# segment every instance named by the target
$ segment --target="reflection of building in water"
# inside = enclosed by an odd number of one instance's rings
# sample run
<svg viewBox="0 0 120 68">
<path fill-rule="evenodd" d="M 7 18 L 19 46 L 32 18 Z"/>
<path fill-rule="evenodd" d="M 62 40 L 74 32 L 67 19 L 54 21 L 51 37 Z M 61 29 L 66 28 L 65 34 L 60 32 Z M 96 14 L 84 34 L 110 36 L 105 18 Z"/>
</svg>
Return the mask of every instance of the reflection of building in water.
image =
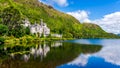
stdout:
<svg viewBox="0 0 120 68">
<path fill-rule="evenodd" d="M 57 47 L 62 46 L 62 43 L 60 42 L 53 42 L 55 43 L 51 44 L 51 47 Z"/>
<path fill-rule="evenodd" d="M 30 53 L 35 56 L 38 57 L 38 56 L 45 57 L 46 57 L 48 52 L 50 51 L 50 47 L 45 43 L 44 42 L 43 48 L 40 44 L 38 48 L 31 48 L 31 49 Z M 62 43 L 60 42 L 54 42 L 56 43 L 52 43 L 51 46 L 52 47 L 57 47 L 62 46 Z"/>
<path fill-rule="evenodd" d="M 9 55 L 13 58 L 14 58 L 14 54 L 12 53 Z"/>
<path fill-rule="evenodd" d="M 27 54 L 23 55 L 23 58 L 26 63 L 30 58 L 30 54 L 26 55 Z"/>
<path fill-rule="evenodd" d="M 8 50 L 7 49 L 7 47 L 4 47 L 4 51 Z"/>
<path fill-rule="evenodd" d="M 42 48 L 40 44 L 38 48 L 32 48 L 31 47 L 30 54 L 26 55 L 28 54 L 24 54 L 23 57 L 22 57 L 25 62 L 26 62 L 31 58 L 29 57 L 34 56 L 35 60 L 37 57 L 41 57 L 41 62 L 43 58 L 47 56 L 47 54 L 50 50 L 50 47 L 45 44 L 44 45 Z"/>
<path fill-rule="evenodd" d="M 47 43 L 42 44 L 44 45 L 38 45 L 38 47 L 36 48 L 31 48 L 30 50 L 30 54 L 26 55 L 28 54 L 24 54 L 23 57 L 24 61 L 26 62 L 31 58 L 29 57 L 34 56 L 35 60 L 38 56 L 39 57 L 41 58 L 41 62 L 43 58 L 47 56 L 47 54 L 50 50 L 50 46 L 47 45 Z M 55 42 L 51 44 L 50 43 L 51 47 L 57 47 L 62 46 L 62 43 L 60 42 Z"/>
<path fill-rule="evenodd" d="M 58 47 L 62 46 L 62 42 L 47 42 L 45 43 L 44 41 L 44 44 L 39 45 L 35 47 L 29 48 L 31 50 L 23 51 L 19 50 L 21 51 L 17 50 L 19 51 L 11 53 L 8 55 L 10 55 L 12 59 L 16 59 L 16 57 L 18 58 L 22 58 L 26 63 L 30 58 L 38 59 L 36 58 L 41 58 L 41 62 L 42 60 L 42 59 L 46 57 L 48 53 L 48 51 L 49 53 L 51 49 L 54 49 Z M 8 48 L 4 48 L 2 49 L 6 51 L 7 49 Z M 18 56 L 20 57 L 17 57 Z"/>
<path fill-rule="evenodd" d="M 33 54 L 35 58 L 40 56 L 42 61 L 42 58 L 47 56 L 47 54 L 50 50 L 50 47 L 48 45 L 44 44 L 42 48 L 40 44 L 38 48 L 31 48 L 30 54 L 31 52 L 32 56 Z"/>
</svg>

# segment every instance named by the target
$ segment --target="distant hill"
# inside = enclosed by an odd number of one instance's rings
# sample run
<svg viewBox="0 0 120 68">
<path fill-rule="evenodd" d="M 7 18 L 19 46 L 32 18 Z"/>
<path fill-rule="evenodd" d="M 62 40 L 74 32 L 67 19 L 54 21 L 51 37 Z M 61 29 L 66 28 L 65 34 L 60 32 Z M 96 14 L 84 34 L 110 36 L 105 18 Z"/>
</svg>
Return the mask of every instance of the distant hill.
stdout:
<svg viewBox="0 0 120 68">
<path fill-rule="evenodd" d="M 120 36 L 120 34 L 116 34 L 119 36 Z"/>
<path fill-rule="evenodd" d="M 110 34 L 106 32 L 102 29 L 98 25 L 89 23 L 82 23 L 82 24 L 76 19 L 70 15 L 60 12 L 54 9 L 52 6 L 46 5 L 42 3 L 37 0 L 0 0 L 0 14 L 1 14 L 5 13 L 3 11 L 4 9 L 9 7 L 11 6 L 19 11 L 20 16 L 21 20 L 28 19 L 32 23 L 36 23 L 34 22 L 40 23 L 40 19 L 43 19 L 44 21 L 48 26 L 51 30 L 51 33 L 63 34 L 63 37 L 70 38 L 117 38 L 119 37 L 113 34 Z M 2 16 L 1 15 L 0 21 L 3 22 L 2 20 Z"/>
</svg>

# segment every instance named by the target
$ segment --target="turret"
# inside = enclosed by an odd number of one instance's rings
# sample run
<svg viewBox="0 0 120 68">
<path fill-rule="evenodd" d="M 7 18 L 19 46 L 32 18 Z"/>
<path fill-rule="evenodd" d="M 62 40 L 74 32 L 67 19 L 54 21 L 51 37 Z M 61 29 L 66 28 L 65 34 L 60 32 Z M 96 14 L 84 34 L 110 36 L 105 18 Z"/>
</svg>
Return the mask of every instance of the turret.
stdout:
<svg viewBox="0 0 120 68">
<path fill-rule="evenodd" d="M 42 18 L 40 24 L 42 26 L 44 26 L 44 23 Z"/>
</svg>

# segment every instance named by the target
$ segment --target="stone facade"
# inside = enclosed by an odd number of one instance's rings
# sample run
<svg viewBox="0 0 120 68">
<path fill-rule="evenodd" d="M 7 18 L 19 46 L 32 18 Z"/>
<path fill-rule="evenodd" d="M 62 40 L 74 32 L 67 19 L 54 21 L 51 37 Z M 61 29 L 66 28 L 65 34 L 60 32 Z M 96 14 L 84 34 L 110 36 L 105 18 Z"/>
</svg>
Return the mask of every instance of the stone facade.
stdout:
<svg viewBox="0 0 120 68">
<path fill-rule="evenodd" d="M 46 22 L 45 24 L 41 18 L 41 20 L 40 24 L 36 24 L 36 23 L 32 25 L 33 24 L 30 24 L 29 20 L 25 19 L 27 20 L 23 21 L 24 22 L 24 26 L 27 27 L 31 28 L 30 29 L 30 32 L 33 34 L 37 34 L 38 32 L 41 37 L 42 33 L 45 37 L 49 35 L 50 33 L 50 29 L 47 27 Z"/>
<path fill-rule="evenodd" d="M 28 19 L 25 19 L 23 22 L 23 26 L 26 27 L 32 26 L 31 25 Z"/>
<path fill-rule="evenodd" d="M 51 34 L 51 36 L 56 37 L 62 38 L 62 34 Z"/>
</svg>

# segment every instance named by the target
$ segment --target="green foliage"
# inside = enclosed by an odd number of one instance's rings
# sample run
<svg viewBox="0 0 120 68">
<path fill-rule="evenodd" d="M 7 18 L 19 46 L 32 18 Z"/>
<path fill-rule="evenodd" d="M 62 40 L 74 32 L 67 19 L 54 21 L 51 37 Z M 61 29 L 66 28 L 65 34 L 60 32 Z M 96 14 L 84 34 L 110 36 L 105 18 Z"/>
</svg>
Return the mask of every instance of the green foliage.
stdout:
<svg viewBox="0 0 120 68">
<path fill-rule="evenodd" d="M 23 36 L 26 35 L 25 28 L 22 26 L 18 26 L 17 28 L 13 29 L 10 31 L 9 30 L 9 35 L 12 35 L 18 38 Z"/>
<path fill-rule="evenodd" d="M 52 38 L 51 34 L 50 34 L 46 37 L 51 38 Z"/>
<path fill-rule="evenodd" d="M 31 28 L 27 27 L 25 29 L 26 34 L 29 35 L 30 35 L 30 29 Z"/>
<path fill-rule="evenodd" d="M 3 43 L 4 43 L 5 39 L 1 37 L 0 38 L 0 44 Z"/>
<path fill-rule="evenodd" d="M 20 21 L 21 17 L 20 12 L 12 6 L 5 8 L 3 11 L 1 16 L 2 20 L 2 24 L 6 25 L 10 28 L 8 29 L 13 29 L 20 25 L 22 23 Z"/>
<path fill-rule="evenodd" d="M 0 12 L 1 16 L 0 14 L 0 19 L 2 22 L 2 24 L 7 25 L 9 29 L 12 29 L 10 30 L 9 31 L 10 36 L 12 34 L 16 36 L 17 35 L 20 35 L 20 36 L 20 37 L 24 35 L 24 33 L 25 31 L 25 34 L 30 34 L 29 31 L 29 30 L 27 27 L 25 30 L 22 35 L 19 34 L 23 31 L 16 31 L 20 29 L 16 27 L 20 27 L 21 22 L 22 24 L 21 20 L 24 19 L 28 18 L 32 24 L 36 21 L 38 24 L 41 18 L 42 19 L 43 19 L 46 24 L 47 24 L 51 31 L 51 33 L 63 34 L 62 35 L 64 36 L 62 37 L 69 38 L 119 38 L 119 37 L 113 34 L 110 34 L 101 29 L 100 27 L 94 24 L 90 24 L 86 23 L 81 24 L 80 22 L 73 17 L 69 15 L 58 11 L 53 8 L 52 6 L 46 5 L 42 3 L 38 2 L 38 0 L 11 0 L 5 1 L 7 0 L 2 0 L 0 3 L 0 7 L 1 5 L 0 10 L 1 12 Z"/>
<path fill-rule="evenodd" d="M 44 38 L 44 34 L 42 32 L 41 38 Z"/>
<path fill-rule="evenodd" d="M 67 33 L 63 35 L 63 39 L 64 37 L 67 38 L 73 38 L 73 35 L 71 33 Z"/>
<path fill-rule="evenodd" d="M 0 24 L 0 35 L 4 35 L 7 34 L 8 31 L 8 27 L 6 25 Z"/>
<path fill-rule="evenodd" d="M 1 16 L 2 22 L 1 23 L 7 26 L 8 26 L 9 29 L 8 34 L 10 37 L 12 35 L 18 38 L 19 37 L 21 37 L 27 34 L 29 35 L 30 34 L 30 30 L 27 26 L 26 30 L 22 25 L 21 27 L 22 21 L 21 23 L 22 18 L 21 20 L 21 15 L 19 11 L 19 10 L 12 6 L 5 8 L 2 12 Z M 1 27 L 1 29 L 2 29 L 2 28 Z"/>
</svg>

